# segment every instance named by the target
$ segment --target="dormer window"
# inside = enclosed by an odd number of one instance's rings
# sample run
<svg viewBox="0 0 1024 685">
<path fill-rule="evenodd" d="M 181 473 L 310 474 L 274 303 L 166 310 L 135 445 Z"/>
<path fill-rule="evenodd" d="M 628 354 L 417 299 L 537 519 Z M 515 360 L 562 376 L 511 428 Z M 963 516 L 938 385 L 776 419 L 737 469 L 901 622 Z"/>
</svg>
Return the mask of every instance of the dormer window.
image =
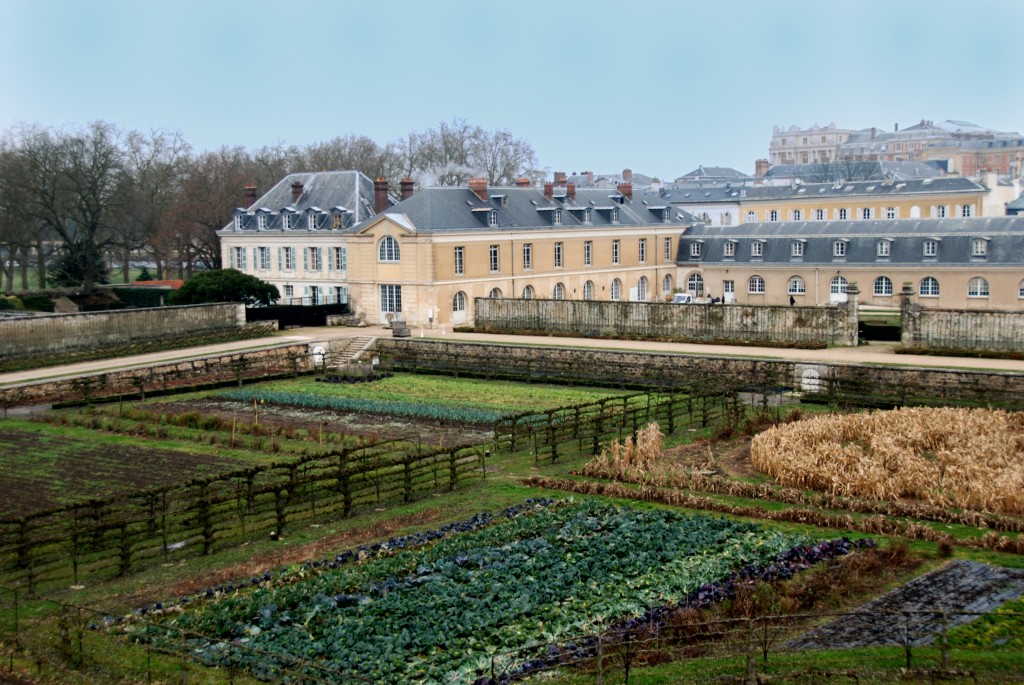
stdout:
<svg viewBox="0 0 1024 685">
<path fill-rule="evenodd" d="M 891 241 L 887 239 L 883 239 L 876 242 L 876 256 L 879 258 L 887 258 L 890 256 L 891 248 Z"/>
<path fill-rule="evenodd" d="M 316 230 L 317 225 L 316 218 L 316 214 L 309 214 L 307 217 L 307 226 L 308 230 Z"/>
<path fill-rule="evenodd" d="M 592 218 L 591 211 L 592 210 L 588 207 L 584 209 L 583 216 L 583 224 L 591 224 Z"/>
<path fill-rule="evenodd" d="M 756 240 L 751 243 L 751 257 L 756 258 L 761 258 L 763 255 L 764 242 L 760 240 Z"/>
<path fill-rule="evenodd" d="M 791 242 L 791 257 L 796 258 L 803 258 L 805 251 L 805 241 L 801 239 L 798 239 Z"/>
<path fill-rule="evenodd" d="M 554 209 L 552 213 L 552 225 L 561 225 L 562 221 L 561 209 Z"/>
<path fill-rule="evenodd" d="M 736 249 L 736 241 L 732 240 L 727 240 L 723 245 L 723 256 L 727 258 L 735 257 Z"/>
<path fill-rule="evenodd" d="M 663 222 L 666 223 L 671 223 L 671 209 L 667 208 L 663 210 Z"/>
<path fill-rule="evenodd" d="M 497 212 L 492 210 L 493 211 L 488 212 L 487 223 L 488 221 L 488 226 L 492 227 L 496 227 L 498 224 L 497 216 Z"/>
<path fill-rule="evenodd" d="M 343 225 L 343 216 L 339 213 L 336 212 L 332 214 L 332 229 L 340 229 Z"/>
<path fill-rule="evenodd" d="M 282 225 L 285 230 L 288 230 L 292 228 L 292 216 L 285 212 L 282 216 Z"/>
<path fill-rule="evenodd" d="M 619 223 L 619 212 L 618 208 L 613 207 L 610 212 L 610 222 L 614 224 Z"/>
<path fill-rule="evenodd" d="M 701 257 L 702 245 L 700 241 L 695 241 L 690 244 L 690 257 L 695 259 Z"/>
<path fill-rule="evenodd" d="M 843 239 L 833 241 L 833 257 L 841 259 L 845 258 L 847 251 L 847 241 Z"/>
<path fill-rule="evenodd" d="M 923 244 L 923 256 L 927 258 L 933 258 L 937 257 L 939 242 L 937 238 L 926 239 Z"/>
<path fill-rule="evenodd" d="M 236 214 L 234 218 L 234 230 L 238 231 L 242 230 L 242 214 Z"/>
<path fill-rule="evenodd" d="M 988 238 L 976 238 L 971 241 L 972 249 L 971 256 L 974 258 L 978 258 L 983 259 L 987 257 L 987 252 Z"/>
</svg>

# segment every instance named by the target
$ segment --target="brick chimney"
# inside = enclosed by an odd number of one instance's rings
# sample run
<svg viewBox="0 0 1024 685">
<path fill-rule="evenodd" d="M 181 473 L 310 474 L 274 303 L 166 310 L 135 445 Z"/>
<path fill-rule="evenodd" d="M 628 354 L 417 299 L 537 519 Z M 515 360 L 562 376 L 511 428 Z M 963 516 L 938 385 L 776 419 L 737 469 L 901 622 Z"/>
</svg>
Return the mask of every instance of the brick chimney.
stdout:
<svg viewBox="0 0 1024 685">
<path fill-rule="evenodd" d="M 622 178 L 624 182 L 631 184 L 633 179 L 633 173 L 631 169 L 626 168 L 622 172 Z"/>
<path fill-rule="evenodd" d="M 481 177 L 471 178 L 469 182 L 469 189 L 482 201 L 488 201 L 487 188 L 488 188 L 486 179 Z"/>
<path fill-rule="evenodd" d="M 522 188 L 526 188 L 530 187 L 530 179 L 523 177 L 521 177 L 516 180 L 516 187 Z"/>
<path fill-rule="evenodd" d="M 766 159 L 756 159 L 755 162 L 755 177 L 759 178 L 763 178 L 766 174 L 770 167 L 769 161 Z"/>
<path fill-rule="evenodd" d="M 406 200 L 414 194 L 414 183 L 411 178 L 406 177 L 401 180 L 400 185 L 401 190 L 400 193 L 401 200 Z"/>
<path fill-rule="evenodd" d="M 553 197 L 553 183 L 548 182 L 544 184 L 544 196 L 550 201 Z"/>
<path fill-rule="evenodd" d="M 585 171 L 584 174 L 586 176 L 587 180 L 587 184 L 588 186 L 592 186 L 594 182 L 594 173 L 591 171 Z"/>
<path fill-rule="evenodd" d="M 375 204 L 375 212 L 380 213 L 384 211 L 388 208 L 388 184 L 386 179 L 378 177 L 374 182 Z"/>
<path fill-rule="evenodd" d="M 296 204 L 300 198 L 304 190 L 304 186 L 301 182 L 295 181 L 291 186 L 292 195 L 291 196 L 291 200 L 292 206 Z"/>
<path fill-rule="evenodd" d="M 616 186 L 618 190 L 627 200 L 632 201 L 633 197 L 633 188 L 632 183 L 620 183 Z"/>
<path fill-rule="evenodd" d="M 567 181 L 567 177 L 565 172 L 556 171 L 554 174 L 554 184 L 557 186 L 564 186 Z"/>
<path fill-rule="evenodd" d="M 573 183 L 568 183 L 566 186 L 566 193 L 569 198 L 574 201 L 576 194 L 576 185 Z"/>
<path fill-rule="evenodd" d="M 257 197 L 256 185 L 252 184 L 246 184 L 243 189 L 243 207 L 248 208 L 255 204 Z"/>
</svg>

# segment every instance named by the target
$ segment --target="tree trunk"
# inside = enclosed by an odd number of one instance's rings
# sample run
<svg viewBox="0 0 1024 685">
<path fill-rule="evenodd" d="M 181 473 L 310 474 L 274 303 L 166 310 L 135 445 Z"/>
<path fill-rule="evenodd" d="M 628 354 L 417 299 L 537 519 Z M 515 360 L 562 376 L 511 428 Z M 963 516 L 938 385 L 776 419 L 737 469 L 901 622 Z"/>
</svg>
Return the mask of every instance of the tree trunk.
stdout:
<svg viewBox="0 0 1024 685">
<path fill-rule="evenodd" d="M 47 271 L 46 258 L 44 247 L 44 242 L 41 238 L 36 240 L 35 247 L 35 251 L 37 263 L 37 271 L 40 289 L 46 288 Z"/>
<path fill-rule="evenodd" d="M 20 248 L 21 252 L 21 257 L 19 261 L 20 271 L 21 286 L 24 291 L 29 289 L 28 281 L 29 265 L 29 251 L 27 246 L 23 246 Z"/>
<path fill-rule="evenodd" d="M 123 255 L 123 265 L 122 269 L 123 277 L 123 282 L 127 284 L 131 282 L 131 267 L 130 263 L 131 255 L 131 249 L 125 248 Z"/>
</svg>

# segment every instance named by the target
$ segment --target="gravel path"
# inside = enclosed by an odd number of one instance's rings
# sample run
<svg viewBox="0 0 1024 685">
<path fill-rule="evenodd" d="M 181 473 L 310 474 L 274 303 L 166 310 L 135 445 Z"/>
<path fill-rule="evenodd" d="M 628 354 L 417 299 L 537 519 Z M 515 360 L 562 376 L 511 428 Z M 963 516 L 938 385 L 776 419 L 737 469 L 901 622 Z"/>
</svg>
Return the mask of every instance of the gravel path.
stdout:
<svg viewBox="0 0 1024 685">
<path fill-rule="evenodd" d="M 908 638 L 913 645 L 930 645 L 941 630 L 941 612 L 949 611 L 948 628 L 967 623 L 978 617 L 971 614 L 991 611 L 1007 601 L 1024 595 L 1024 570 L 1005 568 L 977 562 L 958 560 L 912 581 L 861 607 L 856 615 L 844 616 L 810 632 L 786 646 L 791 648 L 804 649 L 846 648 L 904 644 Z"/>
</svg>

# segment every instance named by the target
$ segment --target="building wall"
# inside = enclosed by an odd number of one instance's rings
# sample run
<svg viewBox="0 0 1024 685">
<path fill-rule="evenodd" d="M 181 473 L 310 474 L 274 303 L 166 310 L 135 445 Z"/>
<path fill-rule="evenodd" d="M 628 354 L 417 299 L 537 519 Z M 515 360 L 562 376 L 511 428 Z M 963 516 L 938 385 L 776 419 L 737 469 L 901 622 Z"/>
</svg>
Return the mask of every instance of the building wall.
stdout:
<svg viewBox="0 0 1024 685">
<path fill-rule="evenodd" d="M 834 124 L 823 127 L 814 126 L 807 129 L 800 129 L 794 126 L 785 129 L 775 126 L 769 147 L 769 159 L 773 165 L 829 162 L 835 159 L 837 147 L 848 139 L 854 131 L 836 128 Z"/>
<path fill-rule="evenodd" d="M 770 215 L 772 211 L 777 212 L 777 221 L 805 220 L 816 220 L 816 210 L 824 210 L 824 220 L 841 220 L 840 210 L 846 209 L 848 220 L 864 220 L 863 209 L 871 210 L 870 219 L 905 218 L 936 218 L 940 216 L 940 207 L 944 208 L 945 216 L 951 217 L 963 216 L 965 205 L 972 216 L 1004 216 L 1006 211 L 995 211 L 986 204 L 986 192 L 970 193 L 950 193 L 910 196 L 890 196 L 879 198 L 863 196 L 817 198 L 813 196 L 788 198 L 783 200 L 771 200 L 749 199 L 741 201 L 739 223 L 771 221 Z M 802 219 L 796 219 L 796 210 L 802 212 Z M 893 217 L 888 216 L 890 207 L 895 212 Z M 750 212 L 755 212 L 754 218 L 750 218 Z M 983 214 L 983 210 L 988 210 L 991 214 Z"/>
<path fill-rule="evenodd" d="M 47 354 L 148 340 L 179 337 L 240 327 L 245 325 L 244 304 L 213 304 L 205 305 L 123 310 L 104 312 L 65 314 L 27 318 L 0 320 L 0 355 L 19 356 Z"/>
</svg>

